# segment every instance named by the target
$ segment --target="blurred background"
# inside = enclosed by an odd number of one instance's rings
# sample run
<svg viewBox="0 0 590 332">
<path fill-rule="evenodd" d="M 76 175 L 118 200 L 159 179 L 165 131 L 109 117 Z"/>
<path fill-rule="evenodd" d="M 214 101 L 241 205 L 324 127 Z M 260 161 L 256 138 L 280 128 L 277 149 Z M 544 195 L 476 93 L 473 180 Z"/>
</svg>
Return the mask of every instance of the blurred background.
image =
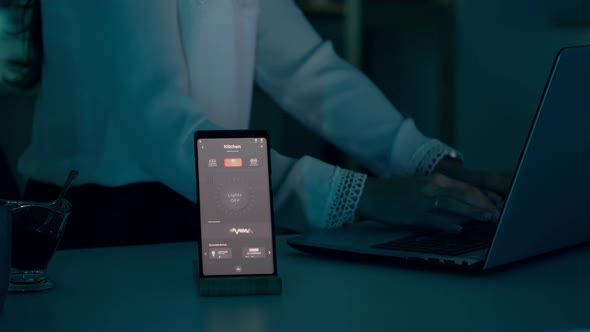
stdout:
<svg viewBox="0 0 590 332">
<path fill-rule="evenodd" d="M 456 147 L 464 154 L 467 166 L 494 171 L 512 171 L 517 161 L 555 56 L 559 49 L 569 45 L 590 44 L 590 1 L 584 0 L 372 0 L 300 0 L 300 5 L 320 34 L 334 43 L 338 52 L 368 75 L 403 113 L 414 118 L 422 131 Z M 334 148 L 300 126 L 286 115 L 261 91 L 257 90 L 254 97 L 252 127 L 269 129 L 274 147 L 293 157 L 309 154 L 340 165 L 354 166 Z M 15 91 L 0 84 L 0 145 L 10 168 L 14 169 L 18 157 L 29 141 L 34 94 Z M 4 33 L 0 36 L 0 72 L 5 73 L 4 60 L 21 52 L 23 48 L 19 41 Z M 16 20 L 5 8 L 0 8 L 0 30 L 7 31 Z M 18 183 L 21 187 L 24 179 L 18 178 Z"/>
</svg>

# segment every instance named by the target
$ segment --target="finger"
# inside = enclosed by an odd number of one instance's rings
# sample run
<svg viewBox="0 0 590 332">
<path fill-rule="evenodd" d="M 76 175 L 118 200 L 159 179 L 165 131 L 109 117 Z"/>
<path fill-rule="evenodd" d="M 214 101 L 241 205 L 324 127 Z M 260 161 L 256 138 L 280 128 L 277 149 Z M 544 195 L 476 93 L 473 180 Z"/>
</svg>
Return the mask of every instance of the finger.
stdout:
<svg viewBox="0 0 590 332">
<path fill-rule="evenodd" d="M 502 195 L 506 195 L 508 193 L 511 183 L 511 176 L 499 174 L 487 174 L 483 175 L 482 184 L 483 187 L 493 191 Z"/>
<path fill-rule="evenodd" d="M 504 195 L 508 193 L 511 183 L 512 176 L 505 174 L 492 174 L 475 171 L 467 171 L 463 179 L 464 181 L 487 190 L 493 191 L 499 194 Z"/>
<path fill-rule="evenodd" d="M 488 190 L 483 189 L 482 191 L 488 198 L 498 209 L 501 208 L 501 205 L 503 201 L 503 197 L 495 192 Z"/>
<path fill-rule="evenodd" d="M 499 212 L 495 205 L 490 200 L 490 199 L 477 188 L 471 185 L 449 178 L 445 186 L 440 189 L 438 194 L 441 196 L 451 197 L 477 208 L 487 211 L 494 214 Z"/>
<path fill-rule="evenodd" d="M 499 214 L 495 212 L 491 212 L 485 209 L 480 208 L 464 202 L 453 197 L 443 196 L 439 196 L 438 201 L 437 207 L 434 212 L 451 214 L 455 217 L 457 217 L 469 220 L 476 220 L 486 222 L 493 222 L 497 221 Z"/>
</svg>

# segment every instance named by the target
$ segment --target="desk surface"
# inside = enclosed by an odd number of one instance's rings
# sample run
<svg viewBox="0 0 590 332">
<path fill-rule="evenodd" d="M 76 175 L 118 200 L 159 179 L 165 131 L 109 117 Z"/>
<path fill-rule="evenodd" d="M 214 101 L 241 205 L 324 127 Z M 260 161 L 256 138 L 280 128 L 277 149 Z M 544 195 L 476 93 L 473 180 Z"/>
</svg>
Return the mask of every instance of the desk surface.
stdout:
<svg viewBox="0 0 590 332">
<path fill-rule="evenodd" d="M 0 317 L 0 331 L 90 331 L 339 331 L 432 331 L 436 330 L 463 331 L 545 331 L 590 328 L 590 246 L 536 260 L 488 275 L 474 276 L 411 269 L 395 266 L 373 265 L 356 262 L 334 261 L 297 252 L 286 245 L 284 236 L 277 239 L 278 267 L 284 283 L 283 295 L 271 297 L 199 298 L 191 275 L 191 261 L 196 245 L 192 243 L 67 251 L 58 252 L 50 267 L 50 273 L 57 284 L 57 288 L 45 293 L 9 295 L 4 312 Z"/>
</svg>

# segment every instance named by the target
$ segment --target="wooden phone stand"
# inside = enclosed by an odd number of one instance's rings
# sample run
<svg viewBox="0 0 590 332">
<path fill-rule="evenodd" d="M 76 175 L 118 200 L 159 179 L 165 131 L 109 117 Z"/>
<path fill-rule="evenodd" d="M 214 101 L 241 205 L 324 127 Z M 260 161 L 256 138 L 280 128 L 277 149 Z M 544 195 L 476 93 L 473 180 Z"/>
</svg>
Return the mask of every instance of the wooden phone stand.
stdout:
<svg viewBox="0 0 590 332">
<path fill-rule="evenodd" d="M 223 277 L 216 277 L 204 278 L 200 276 L 199 263 L 196 258 L 193 262 L 193 274 L 201 297 L 239 296 L 256 295 L 280 295 L 282 291 L 282 279 L 278 276 L 263 276 Z"/>
</svg>

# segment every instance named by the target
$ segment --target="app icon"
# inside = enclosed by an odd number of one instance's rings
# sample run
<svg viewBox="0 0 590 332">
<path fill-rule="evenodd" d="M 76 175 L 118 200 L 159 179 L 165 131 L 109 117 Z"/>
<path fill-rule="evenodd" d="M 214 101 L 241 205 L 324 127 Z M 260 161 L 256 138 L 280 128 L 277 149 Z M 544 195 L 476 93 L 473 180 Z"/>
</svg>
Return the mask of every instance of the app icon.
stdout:
<svg viewBox="0 0 590 332">
<path fill-rule="evenodd" d="M 218 249 L 211 248 L 209 251 L 209 259 L 214 260 L 232 259 L 232 252 L 231 248 L 216 248 Z M 206 253 L 205 256 L 207 256 Z"/>
<path fill-rule="evenodd" d="M 266 248 L 260 248 L 254 247 L 252 248 L 243 248 L 242 250 L 243 258 L 265 258 L 267 253 L 265 249 Z"/>
<path fill-rule="evenodd" d="M 230 168 L 235 168 L 242 167 L 242 158 L 225 158 L 224 161 L 224 166 Z"/>
</svg>

